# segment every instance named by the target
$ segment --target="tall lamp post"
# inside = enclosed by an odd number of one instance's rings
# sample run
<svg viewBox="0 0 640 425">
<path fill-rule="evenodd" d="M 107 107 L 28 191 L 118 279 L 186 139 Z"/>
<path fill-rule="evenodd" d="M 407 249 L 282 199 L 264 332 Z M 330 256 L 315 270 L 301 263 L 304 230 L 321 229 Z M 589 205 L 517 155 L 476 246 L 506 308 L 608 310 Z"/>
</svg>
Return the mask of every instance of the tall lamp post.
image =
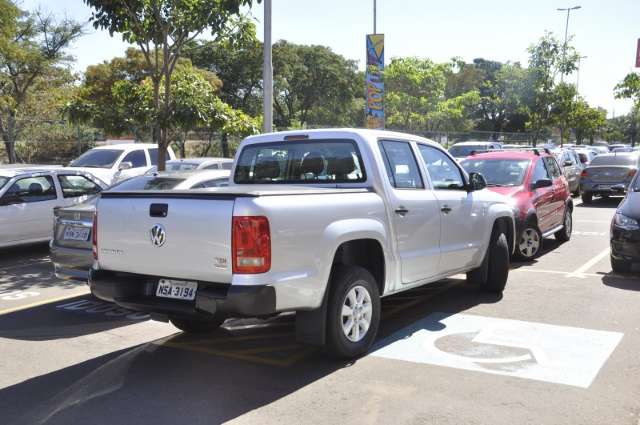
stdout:
<svg viewBox="0 0 640 425">
<path fill-rule="evenodd" d="M 272 57 L 271 19 L 272 15 L 272 0 L 264 0 L 264 31 L 263 54 L 263 131 L 266 133 L 273 131 L 273 80 Z"/>
<path fill-rule="evenodd" d="M 576 96 L 580 95 L 579 94 L 580 72 L 581 65 L 581 61 L 582 59 L 586 59 L 589 57 L 587 56 L 579 56 L 578 59 L 577 73 L 576 88 Z"/>
<path fill-rule="evenodd" d="M 563 49 L 563 62 L 566 58 L 566 53 L 568 38 L 568 28 L 570 13 L 573 10 L 577 10 L 581 8 L 581 6 L 580 5 L 568 8 L 557 8 L 557 11 L 566 11 L 567 13 L 565 29 L 565 33 Z M 563 73 L 561 73 L 561 83 L 563 80 Z"/>
</svg>

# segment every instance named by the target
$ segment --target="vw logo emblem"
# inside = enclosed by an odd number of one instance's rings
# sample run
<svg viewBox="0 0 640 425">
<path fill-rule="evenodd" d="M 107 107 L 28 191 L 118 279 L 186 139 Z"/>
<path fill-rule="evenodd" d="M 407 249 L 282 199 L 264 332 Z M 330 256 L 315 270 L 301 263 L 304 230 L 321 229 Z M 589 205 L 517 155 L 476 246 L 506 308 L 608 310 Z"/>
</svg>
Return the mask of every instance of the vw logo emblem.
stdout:
<svg viewBox="0 0 640 425">
<path fill-rule="evenodd" d="M 151 228 L 150 233 L 150 237 L 152 245 L 156 247 L 162 247 L 166 240 L 166 233 L 164 228 L 161 224 L 157 224 Z"/>
</svg>

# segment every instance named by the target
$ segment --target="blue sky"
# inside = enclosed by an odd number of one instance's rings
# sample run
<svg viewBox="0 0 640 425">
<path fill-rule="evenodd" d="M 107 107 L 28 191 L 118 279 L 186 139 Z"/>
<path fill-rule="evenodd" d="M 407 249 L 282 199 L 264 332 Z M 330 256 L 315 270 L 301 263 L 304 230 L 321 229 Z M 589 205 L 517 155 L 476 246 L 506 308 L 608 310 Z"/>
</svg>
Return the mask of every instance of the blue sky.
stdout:
<svg viewBox="0 0 640 425">
<path fill-rule="evenodd" d="M 527 62 L 526 48 L 548 30 L 563 38 L 566 14 L 556 11 L 558 7 L 581 5 L 581 9 L 570 13 L 569 34 L 574 36 L 574 44 L 582 55 L 589 56 L 582 61 L 579 90 L 592 105 L 607 108 L 610 117 L 615 109 L 616 116 L 628 112 L 631 102 L 613 99 L 613 86 L 634 68 L 636 42 L 640 35 L 640 0 L 577 0 L 569 2 L 554 0 L 438 0 L 378 0 L 378 32 L 385 33 L 385 53 L 387 60 L 395 56 L 411 56 L 428 57 L 438 61 L 445 61 L 456 55 L 468 61 L 478 57 L 495 60 Z M 365 34 L 372 31 L 372 0 L 273 0 L 273 40 L 286 39 L 296 43 L 328 45 L 335 51 L 362 64 L 365 56 Z M 95 30 L 87 24 L 87 34 L 74 44 L 72 54 L 78 59 L 74 67 L 80 71 L 90 65 L 122 54 L 127 47 L 116 34 L 112 39 L 107 32 Z M 21 7 L 25 9 L 43 8 L 59 16 L 68 16 L 87 23 L 91 10 L 80 0 L 21 0 Z M 262 5 L 256 5 L 250 10 L 258 21 L 259 38 L 262 38 Z M 575 74 L 567 79 L 575 82 L 577 78 Z"/>
</svg>

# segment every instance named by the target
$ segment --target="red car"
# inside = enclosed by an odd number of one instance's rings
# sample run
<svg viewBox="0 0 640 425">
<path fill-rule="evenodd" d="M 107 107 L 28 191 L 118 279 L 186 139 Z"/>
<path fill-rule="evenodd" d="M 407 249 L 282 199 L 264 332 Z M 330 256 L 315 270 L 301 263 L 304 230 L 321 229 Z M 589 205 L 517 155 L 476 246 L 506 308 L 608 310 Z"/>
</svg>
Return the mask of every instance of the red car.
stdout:
<svg viewBox="0 0 640 425">
<path fill-rule="evenodd" d="M 478 154 L 467 157 L 461 163 L 466 171 L 480 173 L 486 178 L 488 189 L 509 197 L 516 210 L 516 224 L 518 235 L 515 256 L 522 260 L 532 260 L 541 252 L 543 238 L 553 235 L 560 243 L 570 240 L 572 228 L 572 215 L 573 205 L 566 179 L 553 155 L 546 151 L 534 149 L 529 151 L 504 151 Z"/>
</svg>

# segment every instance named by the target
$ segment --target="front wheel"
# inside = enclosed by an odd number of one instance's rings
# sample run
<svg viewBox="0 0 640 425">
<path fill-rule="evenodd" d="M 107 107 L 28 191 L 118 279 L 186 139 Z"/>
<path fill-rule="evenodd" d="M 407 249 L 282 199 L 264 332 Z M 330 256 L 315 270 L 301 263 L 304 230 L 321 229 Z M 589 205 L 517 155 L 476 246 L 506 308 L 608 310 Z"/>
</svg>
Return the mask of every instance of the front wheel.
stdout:
<svg viewBox="0 0 640 425">
<path fill-rule="evenodd" d="M 177 328 L 186 333 L 198 334 L 211 332 L 220 327 L 225 322 L 226 318 L 222 317 L 214 316 L 212 318 L 204 319 L 196 319 L 176 317 L 170 317 L 171 323 Z"/>
<path fill-rule="evenodd" d="M 531 261 L 539 255 L 542 245 L 543 238 L 541 233 L 537 226 L 533 223 L 528 223 L 522 231 L 518 239 L 515 253 L 517 258 L 526 261 Z"/>
<path fill-rule="evenodd" d="M 614 272 L 619 273 L 628 273 L 631 269 L 631 263 L 627 261 L 615 259 L 612 255 L 610 258 L 611 265 Z"/>
<path fill-rule="evenodd" d="M 334 271 L 328 300 L 327 319 L 327 350 L 330 355 L 340 358 L 354 358 L 367 352 L 375 339 L 379 325 L 380 317 L 380 300 L 378 288 L 374 277 L 365 268 L 354 266 L 340 267 Z"/>
<path fill-rule="evenodd" d="M 566 208 L 564 220 L 563 224 L 563 228 L 554 234 L 557 241 L 562 242 L 566 242 L 570 240 L 572 231 L 572 213 L 570 209 Z"/>
</svg>

